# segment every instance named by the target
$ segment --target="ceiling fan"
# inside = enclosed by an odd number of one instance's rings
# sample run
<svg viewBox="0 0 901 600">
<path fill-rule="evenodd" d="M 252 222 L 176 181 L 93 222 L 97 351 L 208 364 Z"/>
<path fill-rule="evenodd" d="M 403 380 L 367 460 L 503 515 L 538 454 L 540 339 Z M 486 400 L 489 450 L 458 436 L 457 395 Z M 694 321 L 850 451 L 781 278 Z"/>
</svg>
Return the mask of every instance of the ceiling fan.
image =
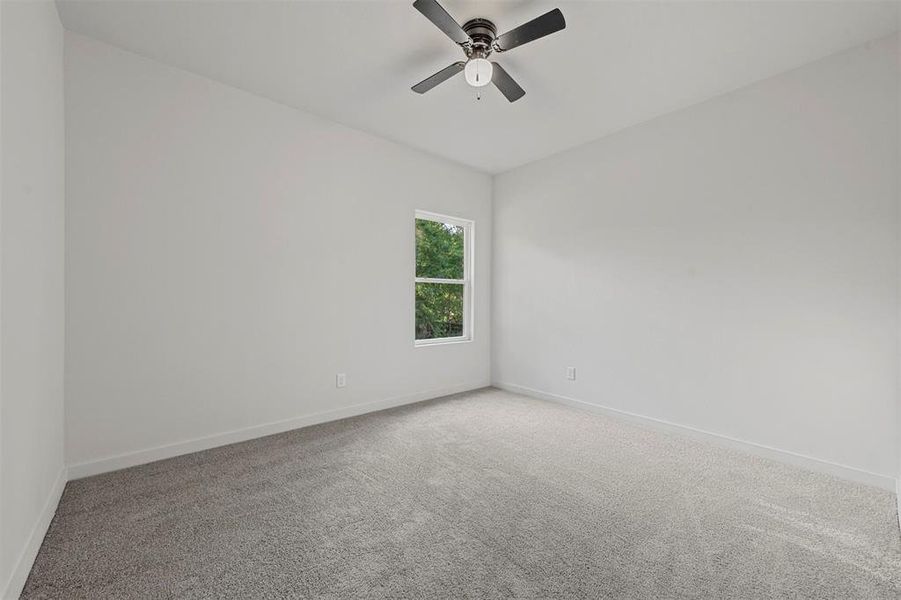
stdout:
<svg viewBox="0 0 901 600">
<path fill-rule="evenodd" d="M 487 19 L 481 18 L 470 19 L 461 27 L 436 0 L 415 0 L 413 6 L 462 48 L 467 60 L 454 63 L 425 79 L 412 87 L 412 91 L 423 94 L 462 71 L 468 84 L 478 88 L 492 82 L 511 103 L 524 96 L 525 92 L 502 67 L 488 58 L 493 52 L 501 53 L 556 32 L 565 28 L 565 21 L 560 9 L 554 9 L 498 37 L 494 23 Z"/>
</svg>

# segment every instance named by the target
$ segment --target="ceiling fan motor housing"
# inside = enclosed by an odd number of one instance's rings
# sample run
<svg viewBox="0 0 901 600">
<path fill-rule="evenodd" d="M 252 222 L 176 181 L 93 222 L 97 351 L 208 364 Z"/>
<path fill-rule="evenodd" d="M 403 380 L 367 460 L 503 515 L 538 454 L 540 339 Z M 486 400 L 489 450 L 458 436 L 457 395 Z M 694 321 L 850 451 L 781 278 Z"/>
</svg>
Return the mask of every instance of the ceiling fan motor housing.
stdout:
<svg viewBox="0 0 901 600">
<path fill-rule="evenodd" d="M 497 35 L 497 29 L 492 21 L 482 18 L 475 18 L 466 22 L 462 27 L 472 41 L 471 47 L 466 50 L 467 55 L 471 58 L 486 58 L 492 51 L 492 45 Z"/>
</svg>

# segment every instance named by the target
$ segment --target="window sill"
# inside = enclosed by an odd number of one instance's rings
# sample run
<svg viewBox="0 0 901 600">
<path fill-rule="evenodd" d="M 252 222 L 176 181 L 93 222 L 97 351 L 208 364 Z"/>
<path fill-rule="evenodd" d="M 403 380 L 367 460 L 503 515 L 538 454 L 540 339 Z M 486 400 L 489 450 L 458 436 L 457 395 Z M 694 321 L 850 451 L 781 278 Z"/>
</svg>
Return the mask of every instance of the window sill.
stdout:
<svg viewBox="0 0 901 600">
<path fill-rule="evenodd" d="M 472 337 L 466 337 L 464 338 L 443 338 L 423 340 L 414 340 L 414 347 L 422 347 L 439 346 L 459 344 L 463 344 L 472 342 Z"/>
</svg>

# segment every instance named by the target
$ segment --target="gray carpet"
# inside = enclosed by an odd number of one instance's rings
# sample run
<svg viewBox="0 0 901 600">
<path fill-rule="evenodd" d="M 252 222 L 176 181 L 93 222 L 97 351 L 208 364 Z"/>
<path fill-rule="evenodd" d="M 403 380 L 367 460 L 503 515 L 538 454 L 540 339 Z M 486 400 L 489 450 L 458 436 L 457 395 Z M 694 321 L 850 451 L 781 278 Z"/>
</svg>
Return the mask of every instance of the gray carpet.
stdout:
<svg viewBox="0 0 901 600">
<path fill-rule="evenodd" d="M 735 598 L 898 599 L 901 595 L 901 547 L 893 494 L 678 437 L 496 390 L 488 389 L 250 441 L 69 483 L 26 586 L 23 598 L 105 599 L 112 598 L 603 598 L 618 599 Z"/>
</svg>

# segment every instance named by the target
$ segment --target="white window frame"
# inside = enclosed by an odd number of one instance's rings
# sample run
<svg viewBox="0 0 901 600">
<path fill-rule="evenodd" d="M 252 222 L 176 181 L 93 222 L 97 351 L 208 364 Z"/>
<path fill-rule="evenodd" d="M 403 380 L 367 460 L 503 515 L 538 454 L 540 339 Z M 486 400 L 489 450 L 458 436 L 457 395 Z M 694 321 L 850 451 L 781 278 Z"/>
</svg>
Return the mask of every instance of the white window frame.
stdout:
<svg viewBox="0 0 901 600">
<path fill-rule="evenodd" d="M 413 269 L 414 273 L 413 300 L 413 330 L 414 346 L 420 347 L 470 342 L 473 338 L 473 298 L 474 290 L 473 280 L 474 236 L 475 224 L 472 220 L 420 210 L 416 210 L 414 215 L 413 240 L 414 252 Z M 425 278 L 416 276 L 416 220 L 426 220 L 449 224 L 463 228 L 464 236 L 464 274 L 463 279 L 453 279 Z M 415 283 L 439 283 L 463 285 L 463 335 L 454 337 L 424 339 L 416 340 L 415 317 Z"/>
</svg>

